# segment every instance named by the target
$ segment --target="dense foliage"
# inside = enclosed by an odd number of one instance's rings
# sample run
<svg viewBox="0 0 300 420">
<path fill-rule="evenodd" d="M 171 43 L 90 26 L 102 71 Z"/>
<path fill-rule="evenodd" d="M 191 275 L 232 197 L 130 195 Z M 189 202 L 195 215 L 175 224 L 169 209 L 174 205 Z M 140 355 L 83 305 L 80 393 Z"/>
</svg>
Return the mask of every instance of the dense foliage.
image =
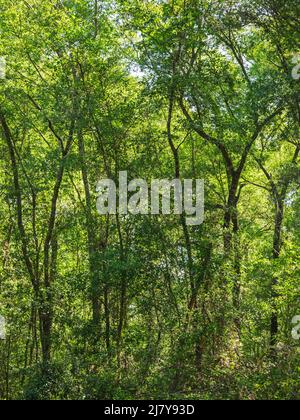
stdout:
<svg viewBox="0 0 300 420">
<path fill-rule="evenodd" d="M 0 244 L 0 313 L 7 321 L 6 339 L 0 341 L 0 399 L 110 399 L 179 398 L 212 399 L 300 399 L 300 378 L 299 342 L 292 337 L 293 318 L 300 314 L 299 288 L 300 280 L 299 231 L 300 85 L 297 55 L 300 51 L 300 0 L 0 0 L 0 55 L 6 59 L 6 75 L 0 81 Z M 100 178 L 118 179 L 118 173 L 127 169 L 130 179 L 205 179 L 205 223 L 188 227 L 185 218 L 175 215 L 98 215 L 96 185 Z"/>
</svg>

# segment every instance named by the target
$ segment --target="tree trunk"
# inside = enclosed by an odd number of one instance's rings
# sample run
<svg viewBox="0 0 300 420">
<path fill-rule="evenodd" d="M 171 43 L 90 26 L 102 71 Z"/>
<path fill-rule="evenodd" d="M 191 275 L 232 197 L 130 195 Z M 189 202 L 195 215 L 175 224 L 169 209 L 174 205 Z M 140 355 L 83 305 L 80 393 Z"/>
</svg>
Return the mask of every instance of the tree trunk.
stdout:
<svg viewBox="0 0 300 420">
<path fill-rule="evenodd" d="M 83 136 L 81 130 L 78 133 L 78 142 L 81 165 L 82 178 L 84 186 L 85 194 L 86 207 L 85 211 L 86 215 L 86 221 L 88 241 L 88 247 L 89 261 L 91 281 L 91 294 L 93 318 L 93 323 L 98 330 L 100 323 L 100 310 L 99 287 L 98 255 L 97 251 L 95 233 L 95 222 L 92 213 L 91 195 L 88 177 L 88 171 L 86 161 L 86 155 L 84 141 Z"/>
<path fill-rule="evenodd" d="M 276 260 L 280 258 L 281 251 L 282 245 L 282 228 L 284 216 L 284 201 L 279 197 L 276 204 L 275 219 L 274 227 L 273 250 L 273 259 Z M 270 330 L 270 339 L 271 353 L 274 357 L 276 355 L 276 351 L 275 347 L 277 342 L 277 337 L 279 329 L 278 322 L 278 314 L 276 308 L 276 303 L 275 301 L 277 297 L 276 287 L 278 284 L 278 279 L 274 276 L 272 283 L 272 312 Z"/>
</svg>

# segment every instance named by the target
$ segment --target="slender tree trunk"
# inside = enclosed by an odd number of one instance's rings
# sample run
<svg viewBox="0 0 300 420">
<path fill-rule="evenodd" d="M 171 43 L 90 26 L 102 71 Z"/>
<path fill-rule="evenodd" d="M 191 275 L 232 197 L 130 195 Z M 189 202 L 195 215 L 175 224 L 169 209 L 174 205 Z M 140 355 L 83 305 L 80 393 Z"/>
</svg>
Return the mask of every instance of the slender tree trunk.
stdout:
<svg viewBox="0 0 300 420">
<path fill-rule="evenodd" d="M 273 250 L 273 259 L 276 260 L 280 258 L 282 243 L 282 228 L 284 216 L 284 201 L 279 197 L 276 204 L 275 219 L 274 227 Z M 274 357 L 276 355 L 276 351 L 275 347 L 277 342 L 277 338 L 279 329 L 278 320 L 278 314 L 276 309 L 276 305 L 275 301 L 277 297 L 276 287 L 278 284 L 278 280 L 275 276 L 272 281 L 272 312 L 270 330 L 270 339 L 271 353 Z"/>
<path fill-rule="evenodd" d="M 51 254 L 53 242 L 55 239 L 55 227 L 57 215 L 57 207 L 59 195 L 64 174 L 66 161 L 73 144 L 75 123 L 75 117 L 73 117 L 70 125 L 68 139 L 65 147 L 63 146 L 63 142 L 61 140 L 62 155 L 58 169 L 52 196 L 50 214 L 47 227 L 46 237 L 44 243 L 44 259 L 43 263 L 44 273 L 44 280 L 43 289 L 45 290 L 39 292 L 40 298 L 40 324 L 42 348 L 43 363 L 46 369 L 51 359 L 51 339 L 53 316 L 52 284 L 54 280 L 52 277 L 53 273 L 53 257 L 55 257 L 55 252 Z"/>
<path fill-rule="evenodd" d="M 92 214 L 92 203 L 89 183 L 88 176 L 88 171 L 86 161 L 86 155 L 84 141 L 83 136 L 81 130 L 79 130 L 78 135 L 78 142 L 81 165 L 82 178 L 84 186 L 85 193 L 86 209 L 86 221 L 88 241 L 88 246 L 89 260 L 91 280 L 91 295 L 93 315 L 93 322 L 96 328 L 99 328 L 100 324 L 100 308 L 99 285 L 99 274 L 98 265 L 97 261 L 98 259 L 95 234 L 95 221 Z"/>
<path fill-rule="evenodd" d="M 110 355 L 111 351 L 110 340 L 110 317 L 109 298 L 109 290 L 108 285 L 105 285 L 104 292 L 104 302 L 105 322 L 105 329 L 106 347 L 108 355 Z"/>
<path fill-rule="evenodd" d="M 127 306 L 127 270 L 124 268 L 126 264 L 126 257 L 123 238 L 121 230 L 120 219 L 119 221 L 119 216 L 117 213 L 116 217 L 117 227 L 119 237 L 120 249 L 120 259 L 122 263 L 121 284 L 120 296 L 119 313 L 119 320 L 117 332 L 117 340 L 118 358 L 118 362 L 120 366 L 120 348 L 122 339 L 122 335 L 125 322 L 126 318 Z"/>
</svg>

